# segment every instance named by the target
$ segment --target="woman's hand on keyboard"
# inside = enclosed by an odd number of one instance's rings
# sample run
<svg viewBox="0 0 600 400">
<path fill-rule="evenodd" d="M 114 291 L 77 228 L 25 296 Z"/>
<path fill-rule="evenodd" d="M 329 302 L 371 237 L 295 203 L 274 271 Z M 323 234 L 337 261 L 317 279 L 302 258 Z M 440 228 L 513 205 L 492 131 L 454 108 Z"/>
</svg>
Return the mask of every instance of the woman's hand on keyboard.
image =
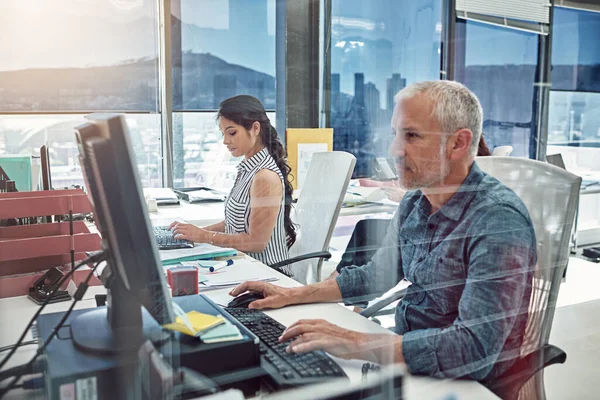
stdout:
<svg viewBox="0 0 600 400">
<path fill-rule="evenodd" d="M 187 224 L 179 222 L 173 222 L 169 227 L 173 234 L 173 237 L 177 239 L 182 239 L 198 243 L 206 243 L 210 242 L 210 237 L 212 233 L 196 226 L 191 224 Z"/>
<path fill-rule="evenodd" d="M 274 309 L 283 307 L 287 305 L 296 304 L 293 298 L 291 289 L 269 284 L 271 283 L 253 281 L 250 281 L 240 284 L 228 293 L 232 296 L 237 296 L 248 291 L 260 293 L 263 295 L 264 299 L 252 301 L 247 308 L 256 309 L 262 309 L 269 308 Z"/>
</svg>

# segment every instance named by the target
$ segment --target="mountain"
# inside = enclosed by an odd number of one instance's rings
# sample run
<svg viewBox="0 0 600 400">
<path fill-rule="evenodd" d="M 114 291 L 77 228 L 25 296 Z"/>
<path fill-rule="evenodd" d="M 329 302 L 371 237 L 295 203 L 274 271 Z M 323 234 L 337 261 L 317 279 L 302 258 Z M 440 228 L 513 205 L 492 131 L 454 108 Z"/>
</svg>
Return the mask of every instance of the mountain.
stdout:
<svg viewBox="0 0 600 400">
<path fill-rule="evenodd" d="M 42 68 L 0 72 L 0 110 L 11 111 L 133 111 L 154 112 L 158 110 L 158 68 L 156 59 L 139 59 L 111 66 L 80 68 Z M 245 93 L 258 96 L 267 108 L 275 108 L 275 77 L 238 65 L 232 64 L 210 54 L 200 54 L 188 52 L 183 54 L 181 66 L 176 66 L 173 71 L 174 101 L 174 109 L 213 109 L 223 95 L 231 95 Z"/>
<path fill-rule="evenodd" d="M 77 16 L 77 34 L 73 34 L 73 22 L 53 27 L 43 35 L 19 37 L 12 41 L 0 41 L 0 54 L 20 54 L 16 64 L 6 58 L 0 63 L 0 92 L 0 111 L 153 111 L 159 110 L 158 66 L 157 61 L 158 48 L 155 18 L 145 17 L 128 20 L 83 14 Z M 257 96 L 268 109 L 275 109 L 275 37 L 269 36 L 266 24 L 248 24 L 234 23 L 231 29 L 215 29 L 182 22 L 174 16 L 172 20 L 173 42 L 173 78 L 174 106 L 176 110 L 214 109 L 226 97 L 243 93 Z M 243 10 L 238 10 L 239 19 L 248 14 Z M 26 69 L 15 69 L 16 65 L 33 66 Z M 66 44 L 57 38 L 71 38 Z M 252 8 L 257 14 L 261 9 Z"/>
<path fill-rule="evenodd" d="M 255 71 L 246 67 L 229 63 L 210 54 L 183 53 L 182 67 L 176 66 L 173 70 L 174 99 L 172 107 L 176 110 L 185 109 L 189 110 L 218 108 L 218 104 L 226 98 L 239 94 L 249 94 L 259 98 L 267 109 L 275 109 L 275 78 L 270 75 Z"/>
</svg>

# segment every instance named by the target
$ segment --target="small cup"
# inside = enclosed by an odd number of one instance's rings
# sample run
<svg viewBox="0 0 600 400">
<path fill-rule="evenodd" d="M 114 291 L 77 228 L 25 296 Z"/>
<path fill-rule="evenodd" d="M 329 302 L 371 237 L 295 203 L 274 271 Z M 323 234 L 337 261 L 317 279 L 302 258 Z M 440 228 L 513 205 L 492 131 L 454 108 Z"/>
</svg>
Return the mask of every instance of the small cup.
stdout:
<svg viewBox="0 0 600 400">
<path fill-rule="evenodd" d="M 158 212 L 158 208 L 156 199 L 152 198 L 147 198 L 146 200 L 147 204 L 148 212 Z"/>
</svg>

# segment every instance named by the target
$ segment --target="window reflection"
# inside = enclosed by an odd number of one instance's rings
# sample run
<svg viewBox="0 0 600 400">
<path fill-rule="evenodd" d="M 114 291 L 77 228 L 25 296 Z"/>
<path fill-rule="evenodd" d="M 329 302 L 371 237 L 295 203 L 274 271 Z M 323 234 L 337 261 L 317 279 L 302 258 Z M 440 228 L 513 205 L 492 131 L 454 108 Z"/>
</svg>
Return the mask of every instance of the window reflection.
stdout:
<svg viewBox="0 0 600 400">
<path fill-rule="evenodd" d="M 353 177 L 370 177 L 373 173 L 371 162 L 377 156 L 387 155 L 390 139 L 390 121 L 394 105 L 393 96 L 409 83 L 439 78 L 441 25 L 441 0 L 425 0 L 417 2 L 410 0 L 385 0 L 373 1 L 351 0 L 332 0 L 331 46 L 331 75 L 330 80 L 331 94 L 330 125 L 334 130 L 334 149 L 350 152 L 358 158 Z"/>
</svg>

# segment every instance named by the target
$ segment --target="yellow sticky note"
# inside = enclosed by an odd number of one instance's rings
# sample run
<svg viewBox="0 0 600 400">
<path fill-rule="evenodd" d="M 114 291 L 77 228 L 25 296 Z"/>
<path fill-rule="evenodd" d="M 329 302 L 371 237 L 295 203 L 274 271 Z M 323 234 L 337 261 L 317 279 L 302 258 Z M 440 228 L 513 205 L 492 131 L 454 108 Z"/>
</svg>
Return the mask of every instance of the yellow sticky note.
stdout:
<svg viewBox="0 0 600 400">
<path fill-rule="evenodd" d="M 224 323 L 226 321 L 220 316 L 215 316 L 194 311 L 189 311 L 186 315 L 194 331 L 190 331 L 190 330 L 181 317 L 177 317 L 174 323 L 162 325 L 164 328 L 180 332 L 190 336 L 196 337 L 208 330 Z"/>
</svg>

